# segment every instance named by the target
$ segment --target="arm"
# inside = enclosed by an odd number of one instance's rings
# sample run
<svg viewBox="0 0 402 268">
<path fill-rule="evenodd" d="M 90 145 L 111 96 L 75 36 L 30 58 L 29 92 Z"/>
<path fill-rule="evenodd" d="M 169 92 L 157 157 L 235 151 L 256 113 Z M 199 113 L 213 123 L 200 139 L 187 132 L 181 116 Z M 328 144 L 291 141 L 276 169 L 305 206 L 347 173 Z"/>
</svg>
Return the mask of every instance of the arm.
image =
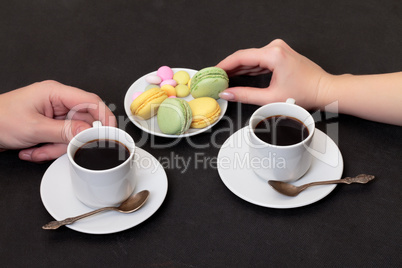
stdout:
<svg viewBox="0 0 402 268">
<path fill-rule="evenodd" d="M 290 97 L 294 98 L 297 104 L 307 109 L 323 109 L 329 104 L 337 102 L 339 112 L 361 117 L 367 119 L 393 124 L 402 125 L 402 73 L 360 76 L 350 75 L 335 76 L 328 73 L 315 63 L 295 51 L 282 40 L 275 40 L 263 48 L 239 50 L 220 62 L 217 66 L 227 71 L 229 76 L 242 75 L 258 75 L 272 72 L 271 84 L 266 88 L 236 87 L 230 88 L 221 93 L 220 97 L 227 100 L 262 105 L 273 102 L 284 101 Z"/>
<path fill-rule="evenodd" d="M 319 102 L 321 108 L 330 103 L 338 101 L 338 106 L 339 112 L 352 115 L 366 119 L 391 124 L 402 125 L 402 71 L 395 73 L 370 75 L 351 75 L 347 74 L 338 76 L 332 76 L 324 86 L 320 90 Z"/>
</svg>

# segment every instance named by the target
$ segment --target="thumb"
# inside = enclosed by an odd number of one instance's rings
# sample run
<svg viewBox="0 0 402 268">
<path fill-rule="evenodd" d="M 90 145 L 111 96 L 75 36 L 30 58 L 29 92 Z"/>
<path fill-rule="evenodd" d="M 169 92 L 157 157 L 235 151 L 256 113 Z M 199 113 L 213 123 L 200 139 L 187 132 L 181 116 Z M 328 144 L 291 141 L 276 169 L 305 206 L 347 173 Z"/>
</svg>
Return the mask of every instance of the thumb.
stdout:
<svg viewBox="0 0 402 268">
<path fill-rule="evenodd" d="M 84 121 L 78 120 L 59 120 L 47 118 L 42 124 L 40 130 L 36 132 L 37 138 L 41 143 L 62 143 L 66 144 L 76 135 L 82 131 L 91 127 L 91 125 Z"/>
<path fill-rule="evenodd" d="M 219 94 L 219 97 L 226 100 L 250 104 L 259 105 L 264 105 L 276 101 L 275 93 L 271 91 L 269 87 L 267 88 L 242 87 L 233 87 L 225 90 Z"/>
</svg>

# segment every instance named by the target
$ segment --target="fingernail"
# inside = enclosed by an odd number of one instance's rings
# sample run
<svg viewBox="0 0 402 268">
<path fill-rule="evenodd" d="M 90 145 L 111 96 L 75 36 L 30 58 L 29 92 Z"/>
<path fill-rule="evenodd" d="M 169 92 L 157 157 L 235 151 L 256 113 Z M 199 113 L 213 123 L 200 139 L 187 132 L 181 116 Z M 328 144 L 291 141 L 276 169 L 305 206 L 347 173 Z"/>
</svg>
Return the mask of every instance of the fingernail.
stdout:
<svg viewBox="0 0 402 268">
<path fill-rule="evenodd" d="M 87 129 L 88 127 L 81 126 L 79 127 L 75 130 L 74 136 Z"/>
<path fill-rule="evenodd" d="M 84 130 L 84 128 L 82 127 L 78 127 L 75 132 L 75 135 L 79 134 L 80 132 Z"/>
<path fill-rule="evenodd" d="M 219 97 L 226 100 L 234 100 L 235 98 L 234 94 L 230 92 L 221 92 L 220 94 L 219 92 Z"/>
<path fill-rule="evenodd" d="M 25 153 L 21 153 L 19 157 L 20 157 L 21 160 L 31 160 L 31 154 Z"/>
</svg>

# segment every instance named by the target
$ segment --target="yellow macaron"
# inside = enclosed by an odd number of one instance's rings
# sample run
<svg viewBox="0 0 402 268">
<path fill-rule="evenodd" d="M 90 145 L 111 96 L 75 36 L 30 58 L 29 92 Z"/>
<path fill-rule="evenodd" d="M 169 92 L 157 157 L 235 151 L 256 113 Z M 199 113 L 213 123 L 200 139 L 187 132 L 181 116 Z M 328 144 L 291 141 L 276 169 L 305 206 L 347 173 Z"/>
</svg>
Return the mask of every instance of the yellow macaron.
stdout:
<svg viewBox="0 0 402 268">
<path fill-rule="evenodd" d="M 150 118 L 156 114 L 160 104 L 168 97 L 167 93 L 163 90 L 159 88 L 152 88 L 144 92 L 134 99 L 130 106 L 130 111 L 131 109 L 132 114 L 142 119 L 146 120 Z"/>
<path fill-rule="evenodd" d="M 186 97 L 190 94 L 190 90 L 188 86 L 183 84 L 178 84 L 175 88 L 177 97 L 183 98 Z"/>
<path fill-rule="evenodd" d="M 201 97 L 188 101 L 193 115 L 193 119 L 191 125 L 192 128 L 204 128 L 212 124 L 217 121 L 220 115 L 221 111 L 220 107 L 217 101 L 210 97 Z"/>
<path fill-rule="evenodd" d="M 190 76 L 186 71 L 182 70 L 177 72 L 176 72 L 173 77 L 174 80 L 179 84 L 183 84 L 183 85 L 187 84 L 190 79 Z"/>
</svg>

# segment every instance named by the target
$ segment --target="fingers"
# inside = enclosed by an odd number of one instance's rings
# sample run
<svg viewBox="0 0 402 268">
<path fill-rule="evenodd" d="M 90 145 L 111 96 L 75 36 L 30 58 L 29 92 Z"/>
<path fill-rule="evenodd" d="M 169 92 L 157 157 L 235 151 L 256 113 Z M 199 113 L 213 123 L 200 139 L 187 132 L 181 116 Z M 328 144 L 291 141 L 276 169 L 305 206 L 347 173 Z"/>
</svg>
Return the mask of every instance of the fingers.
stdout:
<svg viewBox="0 0 402 268">
<path fill-rule="evenodd" d="M 40 163 L 38 162 L 43 162 L 55 159 L 66 153 L 67 148 L 67 144 L 46 144 L 40 147 L 30 148 L 22 150 L 19 153 L 19 158 L 22 160 Z"/>
<path fill-rule="evenodd" d="M 42 117 L 39 126 L 35 127 L 31 132 L 31 139 L 37 141 L 37 143 L 62 143 L 66 144 L 76 135 L 82 131 L 91 127 L 89 123 L 79 120 L 57 120 L 45 117 Z"/>
<path fill-rule="evenodd" d="M 67 115 L 67 118 L 74 118 L 81 119 L 89 123 L 91 123 L 96 120 L 102 121 L 102 125 L 113 126 L 117 126 L 116 118 L 107 106 L 101 101 L 97 103 L 88 102 L 84 100 L 80 103 L 69 107 L 70 110 Z"/>
<path fill-rule="evenodd" d="M 80 120 L 86 122 L 91 125 L 96 120 L 88 113 L 74 112 L 72 113 L 68 113 L 67 115 L 63 115 L 55 117 L 54 118 L 54 119 L 63 120 L 67 119 L 68 120 Z"/>
<path fill-rule="evenodd" d="M 241 50 L 237 51 L 220 62 L 217 66 L 225 70 L 229 76 L 246 75 L 252 76 L 273 73 L 269 88 L 236 87 L 232 87 L 222 92 L 219 96 L 223 99 L 245 103 L 261 105 L 277 101 L 282 101 L 287 94 L 286 89 L 282 84 L 278 87 L 278 81 L 287 81 L 287 74 L 289 71 L 287 67 L 294 57 L 295 51 L 281 39 L 276 39 L 264 47 L 259 49 L 253 48 Z M 285 77 L 284 80 L 279 78 Z"/>
<path fill-rule="evenodd" d="M 261 68 L 262 67 L 246 66 L 239 66 L 239 67 L 233 70 L 228 73 L 229 76 L 237 76 L 244 75 L 255 76 L 265 74 L 267 74 L 271 72 L 269 69 Z"/>
<path fill-rule="evenodd" d="M 100 97 L 93 93 L 87 92 L 83 90 L 73 87 L 64 85 L 55 81 L 42 81 L 41 86 L 46 87 L 51 91 L 50 96 L 50 100 L 53 106 L 54 111 L 56 107 L 64 107 L 68 109 L 70 118 L 74 117 L 76 113 L 87 113 L 91 115 L 93 119 L 101 121 L 103 125 L 116 126 L 117 124 L 115 116 L 100 98 Z M 56 111 L 55 116 L 58 116 Z"/>
<path fill-rule="evenodd" d="M 230 76 L 240 75 L 243 74 L 247 74 L 247 71 L 255 69 L 255 73 L 262 70 L 268 70 L 272 71 L 272 67 L 270 62 L 268 58 L 266 59 L 262 56 L 265 52 L 260 49 L 251 48 L 251 49 L 240 50 L 230 55 L 219 63 L 218 63 L 217 67 L 224 69 L 228 74 Z"/>
<path fill-rule="evenodd" d="M 285 56 L 293 51 L 283 40 L 277 39 L 266 46 L 262 48 L 258 49 L 255 48 L 245 49 L 237 51 L 220 62 L 217 66 L 223 69 L 227 72 L 229 76 L 244 75 L 254 75 L 265 74 L 274 71 L 277 65 L 282 61 Z"/>
<path fill-rule="evenodd" d="M 278 97 L 275 92 L 271 91 L 270 88 L 263 88 L 241 87 L 232 87 L 220 93 L 220 97 L 229 101 L 233 101 L 251 104 L 260 105 L 264 105 L 271 102 L 278 101 Z"/>
</svg>

